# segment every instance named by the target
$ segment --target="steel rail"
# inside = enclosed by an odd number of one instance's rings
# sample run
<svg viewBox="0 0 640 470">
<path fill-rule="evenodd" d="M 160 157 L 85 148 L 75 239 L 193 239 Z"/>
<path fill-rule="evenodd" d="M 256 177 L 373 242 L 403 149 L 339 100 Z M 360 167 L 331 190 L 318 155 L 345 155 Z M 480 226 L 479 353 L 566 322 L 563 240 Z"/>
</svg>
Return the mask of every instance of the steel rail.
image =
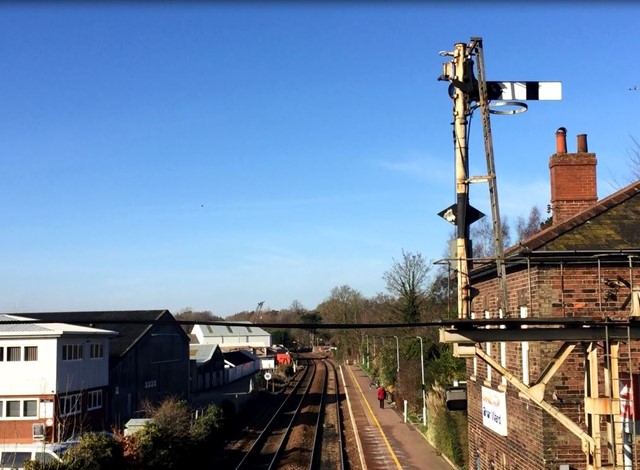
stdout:
<svg viewBox="0 0 640 470">
<path fill-rule="evenodd" d="M 304 372 L 295 385 L 287 397 L 274 413 L 271 418 L 242 459 L 235 468 L 238 470 L 245 468 L 254 468 L 249 466 L 249 464 L 259 453 L 270 434 L 277 420 L 283 413 L 286 407 L 292 403 L 299 389 L 309 374 L 309 367 L 305 367 Z"/>
<path fill-rule="evenodd" d="M 321 407 L 316 426 L 316 432 L 309 470 L 319 469 L 344 470 L 346 461 L 343 439 L 343 435 L 339 377 L 337 368 L 333 362 L 325 358 L 324 362 L 326 369 L 325 384 L 321 401 Z M 332 395 L 334 399 L 334 416 L 327 417 L 326 411 L 330 405 L 327 399 Z M 327 435 L 326 430 L 331 428 L 333 426 L 334 432 Z M 333 394 L 330 389 L 331 379 L 334 387 Z M 330 445 L 326 445 L 329 441 Z"/>
<path fill-rule="evenodd" d="M 319 405 L 318 413 L 315 425 L 314 434 L 313 445 L 309 467 L 309 470 L 316 468 L 316 466 L 320 459 L 321 453 L 319 455 L 318 450 L 321 450 L 323 434 L 321 425 L 324 423 L 325 411 L 325 398 L 328 392 L 329 378 L 329 367 L 324 359 L 322 362 L 325 368 L 325 371 L 323 387 Z"/>
<path fill-rule="evenodd" d="M 288 424 L 283 434 L 277 449 L 273 456 L 267 470 L 271 470 L 278 467 L 275 466 L 286 446 L 287 440 L 293 425 L 300 413 L 303 404 L 313 383 L 317 369 L 315 360 L 312 360 L 308 362 L 314 365 L 312 372 L 306 387 L 300 395 L 298 404 L 294 411 Z"/>
<path fill-rule="evenodd" d="M 342 412 L 340 404 L 341 401 L 340 396 L 340 385 L 338 371 L 334 363 L 331 363 L 333 369 L 335 385 L 335 396 L 336 418 L 336 430 L 338 438 L 339 458 L 340 470 L 345 470 L 345 450 L 343 440 L 343 428 L 342 430 L 343 419 Z"/>
</svg>

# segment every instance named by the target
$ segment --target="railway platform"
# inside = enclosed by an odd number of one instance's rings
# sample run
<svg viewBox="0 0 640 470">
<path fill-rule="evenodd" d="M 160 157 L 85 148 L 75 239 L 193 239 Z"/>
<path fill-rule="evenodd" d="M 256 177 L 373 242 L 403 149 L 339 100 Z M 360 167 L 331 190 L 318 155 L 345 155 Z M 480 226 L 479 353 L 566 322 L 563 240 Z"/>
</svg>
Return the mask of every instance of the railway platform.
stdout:
<svg viewBox="0 0 640 470">
<path fill-rule="evenodd" d="M 369 470 L 376 468 L 414 470 L 447 470 L 453 468 L 426 440 L 416 428 L 411 423 L 405 423 L 401 412 L 386 406 L 383 410 L 379 406 L 376 390 L 368 388 L 371 381 L 365 372 L 356 365 L 343 365 L 344 377 L 346 384 L 349 400 L 354 404 L 353 408 L 360 408 L 364 410 L 364 417 L 354 417 L 358 431 L 362 456 L 365 466 Z"/>
</svg>

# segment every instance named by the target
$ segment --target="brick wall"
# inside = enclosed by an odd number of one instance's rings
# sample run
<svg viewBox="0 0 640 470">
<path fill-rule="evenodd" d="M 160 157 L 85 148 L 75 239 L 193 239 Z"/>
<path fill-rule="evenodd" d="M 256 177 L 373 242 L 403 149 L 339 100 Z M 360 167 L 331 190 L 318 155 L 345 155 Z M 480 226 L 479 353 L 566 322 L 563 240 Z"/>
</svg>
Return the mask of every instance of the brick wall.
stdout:
<svg viewBox="0 0 640 470">
<path fill-rule="evenodd" d="M 529 400 L 521 397 L 512 385 L 503 386 L 501 376 L 494 371 L 488 382 L 486 364 L 477 359 L 477 375 L 468 384 L 469 447 L 469 469 L 476 469 L 476 457 L 480 457 L 482 469 L 557 469 L 560 464 L 567 464 L 576 469 L 585 469 L 586 459 L 581 449 L 580 440 L 558 421 Z M 588 264 L 548 264 L 508 273 L 509 308 L 512 316 L 520 316 L 520 306 L 527 307 L 528 317 L 586 317 L 628 319 L 630 305 L 625 305 L 631 290 L 625 286 L 614 288 L 602 281 L 620 278 L 635 285 L 640 285 L 640 269 L 630 273 L 629 266 L 601 266 L 599 271 L 595 261 Z M 579 344 L 548 384 L 545 391 L 545 399 L 586 431 L 584 407 L 585 349 Z M 481 389 L 482 385 L 506 392 L 508 435 L 504 437 L 483 426 L 482 419 Z M 488 311 L 491 318 L 499 318 L 500 301 L 497 279 L 490 279 L 472 284 L 479 290 L 472 303 L 472 309 L 477 319 Z M 531 382 L 536 381 L 562 343 L 557 341 L 529 342 L 529 369 Z M 506 368 L 522 380 L 522 341 L 506 343 Z M 638 370 L 638 343 L 631 346 L 632 362 L 620 360 L 620 371 Z M 600 353 L 600 393 L 604 393 L 604 355 Z M 500 345 L 496 343 L 491 346 L 491 356 L 500 362 Z M 467 360 L 468 375 L 473 373 L 473 360 Z M 603 441 L 603 463 L 607 461 L 606 446 Z M 620 349 L 626 351 L 627 346 L 623 344 Z M 479 345 L 485 350 L 487 345 Z"/>
</svg>

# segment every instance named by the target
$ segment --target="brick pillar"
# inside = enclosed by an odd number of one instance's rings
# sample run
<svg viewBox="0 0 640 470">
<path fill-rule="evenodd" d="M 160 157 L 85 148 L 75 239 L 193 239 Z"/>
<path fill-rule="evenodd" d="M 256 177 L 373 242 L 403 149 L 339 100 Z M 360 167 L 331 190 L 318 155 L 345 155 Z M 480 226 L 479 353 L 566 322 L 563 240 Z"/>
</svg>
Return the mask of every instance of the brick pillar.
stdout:
<svg viewBox="0 0 640 470">
<path fill-rule="evenodd" d="M 560 128 L 556 133 L 557 149 L 555 154 L 551 156 L 549 163 L 551 182 L 551 208 L 553 212 L 553 225 L 557 225 L 593 205 L 597 202 L 596 167 L 597 162 L 596 155 L 588 152 L 586 135 L 582 134 L 577 137 L 578 144 L 577 153 L 566 153 L 566 129 Z"/>
</svg>

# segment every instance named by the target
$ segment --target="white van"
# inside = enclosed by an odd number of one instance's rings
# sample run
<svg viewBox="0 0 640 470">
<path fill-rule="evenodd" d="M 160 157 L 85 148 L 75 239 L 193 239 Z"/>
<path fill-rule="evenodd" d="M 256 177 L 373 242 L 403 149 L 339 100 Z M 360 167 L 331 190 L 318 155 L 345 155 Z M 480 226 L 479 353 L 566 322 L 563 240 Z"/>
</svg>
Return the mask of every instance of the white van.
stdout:
<svg viewBox="0 0 640 470">
<path fill-rule="evenodd" d="M 47 464 L 52 462 L 61 461 L 61 457 L 63 449 L 60 445 L 39 443 L 29 444 L 18 444 L 4 443 L 0 445 L 0 469 L 5 470 L 20 470 L 24 469 L 24 463 L 29 460 L 37 460 Z"/>
</svg>

